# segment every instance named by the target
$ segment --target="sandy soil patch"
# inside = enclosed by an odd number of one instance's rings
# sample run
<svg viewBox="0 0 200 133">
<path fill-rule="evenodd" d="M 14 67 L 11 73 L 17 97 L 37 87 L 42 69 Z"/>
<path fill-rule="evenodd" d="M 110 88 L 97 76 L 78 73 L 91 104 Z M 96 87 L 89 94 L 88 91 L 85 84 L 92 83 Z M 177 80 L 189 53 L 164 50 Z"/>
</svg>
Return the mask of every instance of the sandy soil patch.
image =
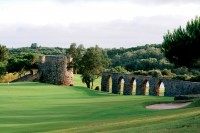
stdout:
<svg viewBox="0 0 200 133">
<path fill-rule="evenodd" d="M 169 109 L 174 109 L 181 108 L 187 106 L 193 102 L 188 102 L 186 103 L 167 103 L 157 104 L 146 106 L 147 109 L 156 109 L 160 110 Z"/>
</svg>

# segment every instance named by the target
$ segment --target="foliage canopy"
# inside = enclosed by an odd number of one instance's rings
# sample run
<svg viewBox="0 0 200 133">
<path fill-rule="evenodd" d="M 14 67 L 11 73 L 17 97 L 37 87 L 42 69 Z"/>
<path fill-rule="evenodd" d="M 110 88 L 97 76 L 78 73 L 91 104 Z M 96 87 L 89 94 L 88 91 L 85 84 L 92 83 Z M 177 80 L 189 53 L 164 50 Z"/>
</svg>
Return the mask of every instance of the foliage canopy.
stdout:
<svg viewBox="0 0 200 133">
<path fill-rule="evenodd" d="M 172 33 L 168 31 L 169 32 L 165 35 L 163 37 L 164 40 L 162 44 L 162 50 L 165 56 L 169 61 L 173 63 L 177 66 L 182 66 L 191 67 L 195 66 L 200 59 L 200 51 L 199 53 L 200 47 L 200 17 L 196 17 L 195 19 L 188 22 L 185 29 L 180 26 L 179 28 L 174 30 Z"/>
<path fill-rule="evenodd" d="M 6 46 L 0 44 L 0 79 L 6 72 L 6 67 L 7 61 L 6 61 L 8 57 L 8 48 L 7 50 Z"/>
<path fill-rule="evenodd" d="M 6 46 L 0 44 L 0 62 L 3 62 L 7 59 L 8 55 L 8 48 L 7 50 Z"/>
<path fill-rule="evenodd" d="M 82 80 L 86 84 L 88 88 L 93 87 L 93 83 L 101 74 L 104 70 L 110 63 L 110 61 L 107 55 L 102 49 L 97 46 L 96 47 L 92 47 L 87 49 L 87 50 L 83 56 L 81 61 L 80 64 L 80 69 Z M 92 82 L 92 86 L 90 85 Z"/>
</svg>

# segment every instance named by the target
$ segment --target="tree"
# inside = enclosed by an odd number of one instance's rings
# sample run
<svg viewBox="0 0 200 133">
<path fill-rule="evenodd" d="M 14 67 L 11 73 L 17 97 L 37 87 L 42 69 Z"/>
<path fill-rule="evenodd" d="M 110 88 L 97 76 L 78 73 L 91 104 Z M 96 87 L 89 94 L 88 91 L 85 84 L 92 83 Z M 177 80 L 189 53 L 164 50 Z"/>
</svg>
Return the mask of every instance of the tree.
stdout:
<svg viewBox="0 0 200 133">
<path fill-rule="evenodd" d="M 102 73 L 105 69 L 110 63 L 110 60 L 109 60 L 107 55 L 102 49 L 97 46 L 96 47 L 92 47 L 87 49 L 87 50 L 83 56 L 82 60 L 81 61 L 80 71 L 81 73 L 82 82 L 86 83 L 87 87 L 90 88 L 90 87 L 93 88 L 93 83 Z M 91 85 L 92 82 L 92 87 Z"/>
<path fill-rule="evenodd" d="M 38 48 L 38 44 L 36 43 L 32 43 L 31 45 L 31 49 L 37 49 Z"/>
<path fill-rule="evenodd" d="M 8 48 L 7 50 L 6 46 L 0 44 L 0 62 L 2 62 L 6 61 L 6 60 L 8 56 Z"/>
<path fill-rule="evenodd" d="M 0 78 L 1 80 L 2 76 L 6 74 L 6 70 L 5 63 L 4 65 L 1 61 L 0 64 Z"/>
<path fill-rule="evenodd" d="M 6 75 L 6 67 L 8 55 L 8 48 L 7 50 L 6 46 L 0 44 L 0 79 L 5 73 Z"/>
<path fill-rule="evenodd" d="M 182 66 L 191 67 L 195 65 L 200 59 L 200 51 L 199 53 L 200 45 L 200 17 L 196 17 L 195 19 L 188 22 L 186 26 L 186 29 L 184 29 L 181 27 L 180 26 L 177 30 L 176 28 L 171 34 L 168 30 L 168 33 L 165 35 L 163 37 L 164 40 L 162 44 L 162 50 L 165 56 L 169 61 L 173 63 L 177 66 Z"/>
<path fill-rule="evenodd" d="M 30 70 L 31 66 L 31 62 L 30 61 L 26 59 L 21 59 L 13 58 L 8 60 L 7 69 L 8 72 L 20 72 L 24 70 Z"/>
<path fill-rule="evenodd" d="M 79 65 L 80 67 L 80 62 L 85 52 L 85 49 L 83 45 L 81 43 L 77 48 L 76 43 L 72 43 L 70 46 L 69 53 L 68 57 L 71 58 L 72 58 L 72 63 L 71 61 L 68 65 L 72 67 L 73 67 L 74 71 L 74 73 L 78 73 L 80 68 Z"/>
<path fill-rule="evenodd" d="M 27 66 L 29 66 L 30 67 L 26 69 L 29 69 L 38 68 L 38 62 L 37 64 L 39 57 L 39 55 L 31 53 L 28 53 L 24 55 L 23 58 L 24 59 L 28 60 L 26 61 L 26 65 L 27 64 L 31 64 Z M 29 63 L 27 63 L 28 62 L 29 60 Z"/>
<path fill-rule="evenodd" d="M 76 73 L 80 73 L 79 72 L 80 67 L 78 67 L 82 64 L 80 64 L 83 56 L 84 56 L 85 50 L 84 46 L 81 44 L 76 48 L 76 53 L 74 54 L 73 61 L 74 65 L 73 63 L 74 68 L 74 72 Z"/>
</svg>

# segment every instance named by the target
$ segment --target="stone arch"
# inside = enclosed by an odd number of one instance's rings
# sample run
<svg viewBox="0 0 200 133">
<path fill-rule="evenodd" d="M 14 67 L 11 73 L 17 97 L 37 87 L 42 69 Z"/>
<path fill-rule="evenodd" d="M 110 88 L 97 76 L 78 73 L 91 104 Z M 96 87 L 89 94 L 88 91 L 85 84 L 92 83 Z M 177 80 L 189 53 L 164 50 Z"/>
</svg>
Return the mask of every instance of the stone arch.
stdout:
<svg viewBox="0 0 200 133">
<path fill-rule="evenodd" d="M 110 75 L 109 74 L 106 78 L 106 91 L 108 92 L 112 92 L 112 76 Z"/>
<path fill-rule="evenodd" d="M 157 82 L 156 91 L 156 95 L 159 96 L 165 96 L 165 86 L 163 81 L 161 80 L 159 80 L 158 84 Z"/>
<path fill-rule="evenodd" d="M 130 81 L 130 86 L 132 95 L 136 95 L 136 78 L 134 77 L 132 77 Z"/>
<path fill-rule="evenodd" d="M 118 80 L 118 90 L 117 88 L 118 94 L 123 94 L 124 90 L 124 85 L 125 81 L 123 76 L 120 76 Z"/>
<path fill-rule="evenodd" d="M 150 84 L 148 79 L 144 79 L 143 81 L 142 94 L 143 95 L 149 95 L 149 92 Z"/>
</svg>

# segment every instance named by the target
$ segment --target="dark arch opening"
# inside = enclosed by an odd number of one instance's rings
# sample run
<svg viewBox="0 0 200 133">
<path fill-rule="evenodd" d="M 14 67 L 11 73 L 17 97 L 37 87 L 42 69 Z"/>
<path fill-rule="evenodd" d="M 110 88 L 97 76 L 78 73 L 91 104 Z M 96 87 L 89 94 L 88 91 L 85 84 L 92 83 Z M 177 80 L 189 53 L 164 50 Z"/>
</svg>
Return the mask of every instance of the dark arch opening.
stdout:
<svg viewBox="0 0 200 133">
<path fill-rule="evenodd" d="M 106 88 L 107 86 L 106 91 L 111 92 L 112 92 L 112 79 L 111 75 L 108 75 L 106 81 L 107 81 L 106 84 L 107 82 L 106 86 Z"/>
<path fill-rule="evenodd" d="M 131 87 L 132 91 L 131 89 L 132 95 L 136 95 L 136 79 L 133 77 L 131 80 L 131 84 L 130 82 Z"/>
<path fill-rule="evenodd" d="M 145 95 L 149 95 L 149 91 L 150 85 L 149 87 L 149 82 L 146 78 L 143 82 L 143 93 L 141 94 Z"/>
<path fill-rule="evenodd" d="M 123 95 L 124 87 L 124 82 L 125 82 L 123 77 L 120 77 L 118 81 L 118 93 L 122 95 Z"/>
<path fill-rule="evenodd" d="M 164 96 L 165 91 L 165 87 L 163 82 L 161 81 L 159 81 L 156 88 L 156 95 L 159 96 Z"/>
</svg>

